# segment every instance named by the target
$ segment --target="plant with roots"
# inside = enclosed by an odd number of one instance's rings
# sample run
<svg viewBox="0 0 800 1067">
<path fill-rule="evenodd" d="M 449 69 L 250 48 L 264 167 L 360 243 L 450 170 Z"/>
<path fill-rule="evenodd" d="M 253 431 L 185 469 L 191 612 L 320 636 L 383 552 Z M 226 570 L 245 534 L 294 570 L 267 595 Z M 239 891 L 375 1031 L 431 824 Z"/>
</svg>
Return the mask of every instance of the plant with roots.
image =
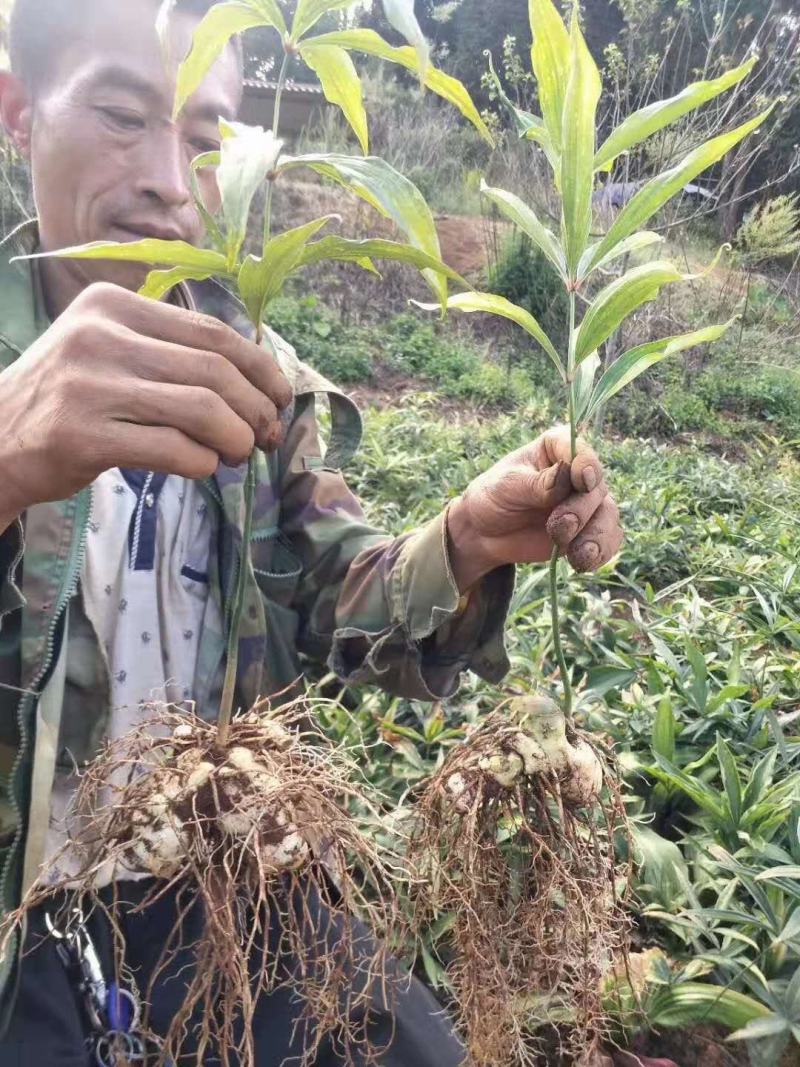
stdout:
<svg viewBox="0 0 800 1067">
<path fill-rule="evenodd" d="M 559 613 L 559 550 L 555 548 L 549 566 L 552 639 L 562 685 L 558 700 L 543 694 L 513 698 L 482 722 L 448 757 L 424 790 L 415 813 L 411 849 L 418 875 L 416 895 L 421 923 L 449 911 L 453 957 L 449 971 L 463 1032 L 476 1065 L 516 1065 L 566 1055 L 573 1063 L 590 1059 L 604 1038 L 602 976 L 625 950 L 625 917 L 620 896 L 627 871 L 615 863 L 613 836 L 626 833 L 619 788 L 608 758 L 575 725 L 573 681 L 562 643 Z M 483 184 L 483 195 L 542 251 L 564 284 L 569 310 L 566 351 L 559 351 L 530 312 L 493 293 L 465 292 L 449 297 L 447 308 L 463 312 L 488 312 L 516 322 L 546 352 L 563 387 L 574 456 L 579 429 L 603 404 L 651 366 L 677 352 L 718 339 L 731 323 L 652 341 L 625 352 L 597 379 L 600 348 L 628 317 L 670 284 L 695 279 L 661 258 L 626 266 L 664 239 L 642 226 L 685 186 L 762 124 L 772 108 L 693 149 L 678 164 L 644 182 L 604 235 L 592 236 L 592 198 L 599 174 L 610 171 L 621 155 L 747 77 L 755 59 L 712 81 L 692 83 L 676 96 L 635 111 L 597 147 L 596 126 L 602 79 L 581 33 L 577 4 L 567 26 L 551 0 L 529 0 L 533 73 L 537 83 L 541 117 L 516 108 L 491 69 L 499 97 L 510 111 L 519 136 L 540 148 L 552 170 L 561 209 L 560 233 L 553 232 L 517 195 Z M 625 263 L 622 275 L 603 282 L 611 263 Z"/>
<path fill-rule="evenodd" d="M 255 452 L 248 463 L 244 492 L 244 519 L 227 652 L 226 674 L 220 708 L 189 715 L 167 708 L 101 753 L 82 777 L 70 845 L 81 861 L 77 877 L 59 878 L 57 856 L 7 926 L 12 931 L 28 909 L 64 887 L 100 903 L 93 891 L 101 871 L 146 873 L 159 878 L 149 899 L 156 899 L 166 883 L 182 881 L 204 906 L 205 928 L 195 947 L 196 967 L 184 1002 L 162 1044 L 158 1063 L 185 1062 L 180 1053 L 191 1036 L 198 1066 L 211 1056 L 252 1066 L 251 1022 L 259 994 L 287 985 L 304 1005 L 305 1041 L 303 1063 L 312 1063 L 323 1039 L 329 1036 L 347 1064 L 372 1062 L 380 1052 L 369 1041 L 370 1000 L 386 1005 L 387 964 L 379 937 L 392 934 L 393 881 L 373 846 L 346 811 L 358 795 L 357 770 L 341 752 L 331 752 L 303 723 L 313 718 L 313 707 L 303 701 L 278 710 L 265 703 L 234 717 L 239 637 L 244 604 L 259 461 Z M 213 6 L 196 28 L 190 52 L 177 69 L 176 115 L 235 33 L 257 26 L 272 26 L 281 36 L 286 56 L 278 80 L 272 131 L 221 122 L 221 148 L 193 160 L 192 175 L 196 206 L 205 223 L 210 247 L 150 239 L 122 244 L 104 242 L 57 251 L 63 257 L 140 262 L 153 266 L 140 293 L 159 300 L 185 280 L 221 279 L 242 299 L 257 340 L 269 348 L 273 340 L 266 326 L 270 304 L 291 275 L 309 265 L 337 259 L 374 271 L 373 259 L 397 260 L 419 269 L 442 305 L 454 274 L 442 262 L 433 217 L 417 187 L 377 157 L 318 154 L 294 157 L 283 154 L 279 134 L 280 103 L 290 56 L 297 54 L 317 72 L 327 98 L 342 108 L 366 153 L 368 134 L 360 81 L 348 48 L 415 69 L 424 85 L 453 103 L 491 139 L 462 84 L 433 67 L 410 0 L 384 0 L 388 19 L 411 43 L 395 49 L 372 31 L 354 29 L 314 37 L 309 34 L 323 14 L 355 6 L 356 0 L 299 0 L 289 27 L 276 0 L 233 0 Z M 305 167 L 353 192 L 392 221 L 403 239 L 354 240 L 320 233 L 335 216 L 318 218 L 276 235 L 272 231 L 272 200 L 278 179 Z M 266 186 L 261 255 L 244 254 L 243 248 L 256 192 Z M 214 165 L 222 211 L 213 217 L 200 197 L 197 171 Z M 157 26 L 168 63 L 171 0 L 160 8 Z M 164 949 L 163 970 L 180 946 L 180 923 Z M 355 919 L 359 914 L 376 933 L 375 939 Z"/>
</svg>

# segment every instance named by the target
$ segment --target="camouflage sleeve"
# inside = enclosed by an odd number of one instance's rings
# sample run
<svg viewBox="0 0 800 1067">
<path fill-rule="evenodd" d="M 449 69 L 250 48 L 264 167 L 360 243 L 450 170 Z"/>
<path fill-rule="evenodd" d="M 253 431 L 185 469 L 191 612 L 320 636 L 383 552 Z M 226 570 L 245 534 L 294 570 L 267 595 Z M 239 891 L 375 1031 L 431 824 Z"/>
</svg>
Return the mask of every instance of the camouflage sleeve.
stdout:
<svg viewBox="0 0 800 1067">
<path fill-rule="evenodd" d="M 462 670 L 470 669 L 489 681 L 498 682 L 509 668 L 502 635 L 514 582 L 514 567 L 497 569 L 473 590 L 464 608 L 448 560 L 446 516 L 441 515 L 419 530 L 395 539 L 377 531 L 367 523 L 357 499 L 321 447 L 312 394 L 299 399 L 297 412 L 284 447 L 281 530 L 303 567 L 296 604 L 301 617 L 300 651 L 325 662 L 346 682 L 373 683 L 394 694 L 425 700 L 445 698 L 456 690 Z"/>
<path fill-rule="evenodd" d="M 18 518 L 0 537 L 0 632 L 2 629 L 4 617 L 10 612 L 21 607 L 25 603 L 17 583 L 17 574 L 23 551 L 23 531 L 21 522 Z"/>
</svg>

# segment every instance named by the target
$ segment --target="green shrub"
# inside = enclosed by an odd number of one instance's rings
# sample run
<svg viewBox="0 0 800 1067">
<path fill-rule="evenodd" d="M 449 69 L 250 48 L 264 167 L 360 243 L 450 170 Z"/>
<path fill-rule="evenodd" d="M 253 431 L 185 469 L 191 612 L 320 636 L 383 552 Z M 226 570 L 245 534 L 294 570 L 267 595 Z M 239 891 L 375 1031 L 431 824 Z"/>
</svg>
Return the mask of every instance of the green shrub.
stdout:
<svg viewBox="0 0 800 1067">
<path fill-rule="evenodd" d="M 410 313 L 395 317 L 381 335 L 382 356 L 393 370 L 433 381 L 442 395 L 498 407 L 535 403 L 545 413 L 552 407 L 546 393 L 537 389 L 526 371 L 518 367 L 509 369 L 486 359 L 484 352 L 466 335 L 454 334 L 449 324 L 440 329 L 431 321 Z"/>
<path fill-rule="evenodd" d="M 527 309 L 539 322 L 557 346 L 563 343 L 569 314 L 568 298 L 557 275 L 541 251 L 533 245 L 529 239 L 515 234 L 505 246 L 497 262 L 489 272 L 488 289 Z"/>
<path fill-rule="evenodd" d="M 474 348 L 465 343 L 450 330 L 440 332 L 432 319 L 413 313 L 406 313 L 391 320 L 382 338 L 384 359 L 390 367 L 404 373 L 423 376 L 438 382 L 445 383 L 457 380 L 474 369 L 479 360 Z"/>
<path fill-rule="evenodd" d="M 335 382 L 357 382 L 369 379 L 372 372 L 372 356 L 364 329 L 345 327 L 336 314 L 313 296 L 299 298 L 281 297 L 270 305 L 270 326 L 295 347 L 298 357 Z"/>
<path fill-rule="evenodd" d="M 513 405 L 531 403 L 533 395 L 531 382 L 525 372 L 518 368 L 513 368 L 510 372 L 498 365 L 484 362 L 477 364 L 473 371 L 456 380 L 442 390 L 448 395 L 459 397 L 479 403 L 499 407 L 509 407 Z M 544 397 L 537 397 L 538 405 L 545 411 L 549 410 L 549 401 Z"/>
<path fill-rule="evenodd" d="M 747 374 L 735 375 L 725 368 L 713 368 L 698 378 L 694 392 L 711 409 L 771 423 L 781 432 L 796 437 L 800 431 L 800 372 L 792 368 L 752 367 Z"/>
</svg>

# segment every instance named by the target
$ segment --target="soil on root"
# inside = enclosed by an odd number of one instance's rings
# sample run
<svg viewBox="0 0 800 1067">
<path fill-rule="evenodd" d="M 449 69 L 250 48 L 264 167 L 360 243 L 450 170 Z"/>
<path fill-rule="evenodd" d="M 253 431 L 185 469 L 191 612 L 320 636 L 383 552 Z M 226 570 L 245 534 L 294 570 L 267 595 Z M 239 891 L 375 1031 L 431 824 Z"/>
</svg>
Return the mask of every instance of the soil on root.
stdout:
<svg viewBox="0 0 800 1067">
<path fill-rule="evenodd" d="M 195 965 L 184 1000 L 165 1037 L 153 1067 L 179 1062 L 186 1047 L 197 1067 L 216 1055 L 223 1065 L 255 1066 L 251 1024 L 259 996 L 287 987 L 302 1006 L 299 1025 L 305 1040 L 301 1067 L 314 1062 L 323 1041 L 331 1041 L 345 1064 L 375 1064 L 383 1052 L 370 1039 L 370 1005 L 390 1006 L 397 969 L 392 970 L 381 936 L 389 939 L 395 926 L 394 877 L 347 809 L 352 798 L 369 804 L 357 789 L 358 772 L 343 753 L 321 743 L 321 737 L 308 729 L 309 706 L 299 701 L 276 712 L 264 705 L 233 721 L 225 747 L 218 745 L 216 725 L 164 708 L 122 740 L 108 745 L 84 773 L 78 792 L 68 848 L 81 859 L 78 872 L 66 881 L 51 877 L 61 858 L 57 855 L 5 928 L 6 939 L 30 909 L 67 890 L 68 910 L 78 898 L 85 915 L 95 906 L 106 912 L 114 937 L 118 970 L 124 974 L 124 946 L 116 905 L 104 906 L 96 890 L 100 884 L 142 873 L 156 876 L 153 890 L 136 909 L 143 911 L 170 887 L 180 883 L 189 902 L 200 900 L 206 921 L 193 947 Z M 152 982 L 186 949 L 179 920 L 167 941 Z M 143 990 L 145 1034 L 150 990 Z"/>
<path fill-rule="evenodd" d="M 622 804 L 609 772 L 606 776 L 608 801 L 598 812 L 568 806 L 556 775 L 523 775 L 509 788 L 479 769 L 487 754 L 511 753 L 519 732 L 502 712 L 495 712 L 450 755 L 420 796 L 410 846 L 415 882 L 416 923 L 421 930 L 443 913 L 451 915 L 450 941 L 453 957 L 448 969 L 458 1022 L 474 1067 L 522 1067 L 536 1064 L 589 1063 L 603 1046 L 607 1031 L 602 1004 L 602 978 L 614 963 L 625 962 L 628 923 L 621 895 L 627 883 L 627 872 L 616 867 L 612 836 L 626 827 Z"/>
</svg>

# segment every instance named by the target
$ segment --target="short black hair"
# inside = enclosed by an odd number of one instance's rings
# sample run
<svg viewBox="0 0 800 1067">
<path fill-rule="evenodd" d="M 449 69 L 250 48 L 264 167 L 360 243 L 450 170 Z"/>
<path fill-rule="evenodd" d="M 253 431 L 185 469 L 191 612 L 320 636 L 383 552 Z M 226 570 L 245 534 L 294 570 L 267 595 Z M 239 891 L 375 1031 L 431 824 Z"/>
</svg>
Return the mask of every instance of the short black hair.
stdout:
<svg viewBox="0 0 800 1067">
<path fill-rule="evenodd" d="M 12 71 L 31 91 L 40 86 L 48 69 L 52 69 L 52 56 L 59 43 L 68 38 L 70 25 L 76 17 L 76 0 L 15 0 L 10 18 L 8 36 L 9 53 Z M 172 11 L 203 17 L 219 0 L 177 0 Z M 242 66 L 241 44 L 239 38 L 235 38 L 234 43 L 239 61 Z M 157 8 L 156 0 L 145 0 L 153 6 L 154 16 Z M 129 3 L 137 0 L 122 0 Z"/>
</svg>

